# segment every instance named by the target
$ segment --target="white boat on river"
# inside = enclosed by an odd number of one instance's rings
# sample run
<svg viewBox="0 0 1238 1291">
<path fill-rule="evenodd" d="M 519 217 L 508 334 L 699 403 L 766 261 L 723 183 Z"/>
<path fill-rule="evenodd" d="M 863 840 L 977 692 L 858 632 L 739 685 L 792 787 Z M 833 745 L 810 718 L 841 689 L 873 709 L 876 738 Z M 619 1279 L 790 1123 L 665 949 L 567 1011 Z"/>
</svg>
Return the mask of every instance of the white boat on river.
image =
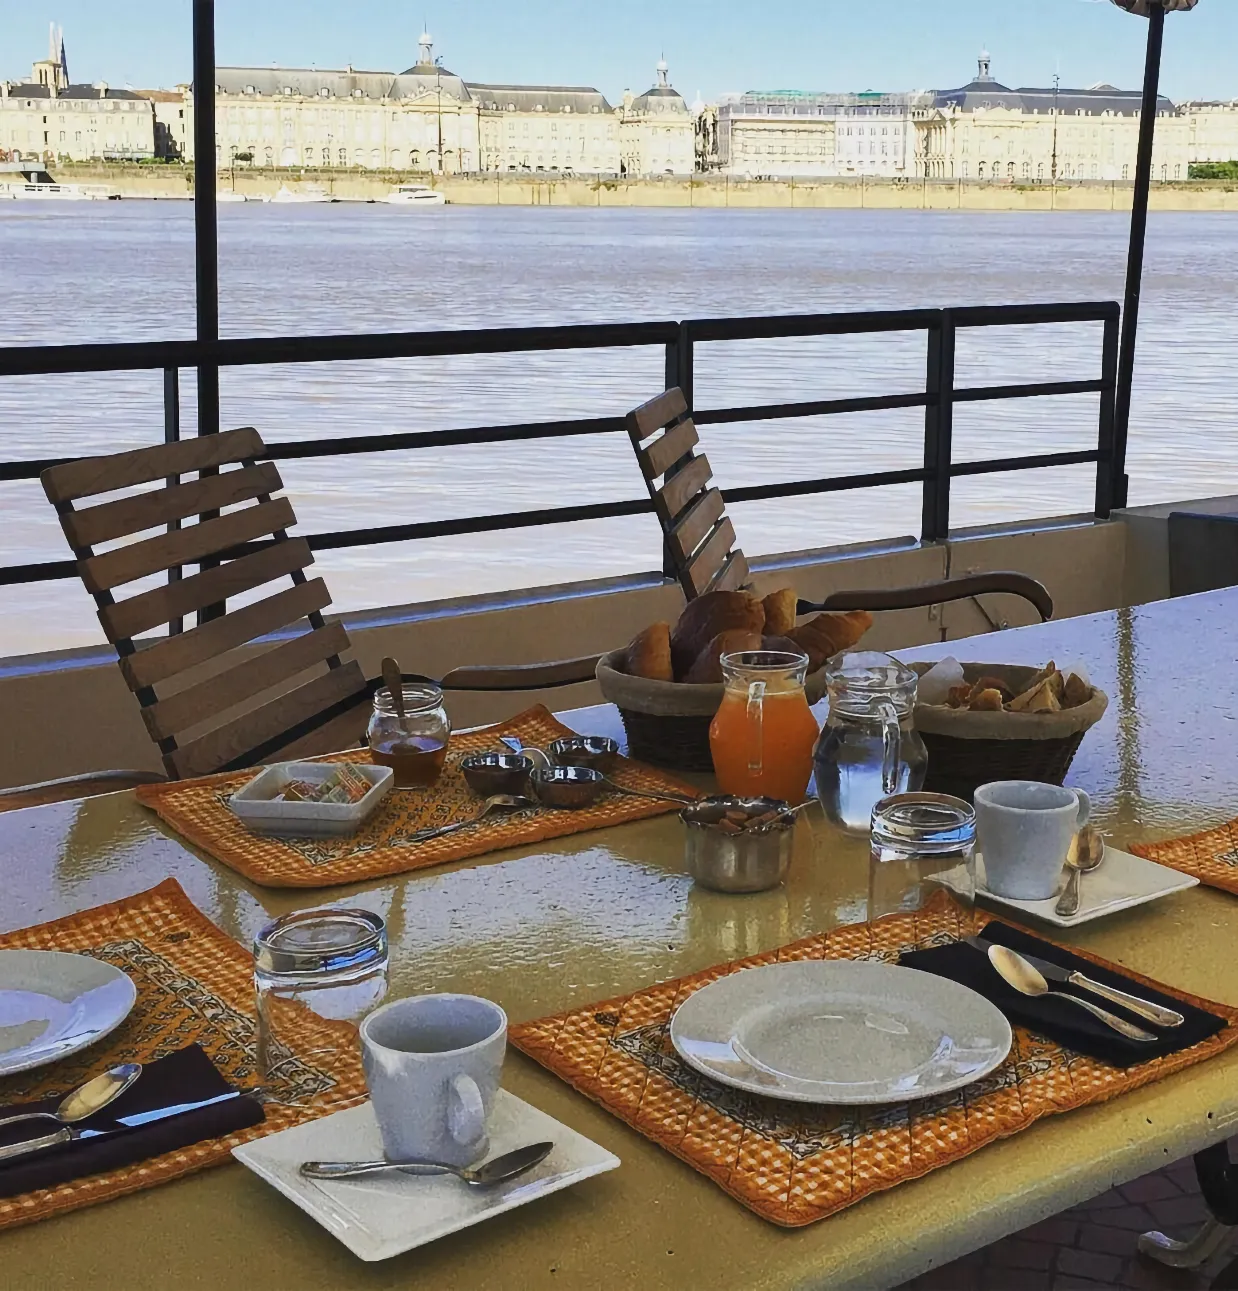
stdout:
<svg viewBox="0 0 1238 1291">
<path fill-rule="evenodd" d="M 384 200 L 388 204 L 403 206 L 440 206 L 446 204 L 446 199 L 443 194 L 423 184 L 403 184 L 393 190 Z"/>
<path fill-rule="evenodd" d="M 0 200 L 48 200 L 71 201 L 96 200 L 119 200 L 120 192 L 101 184 L 59 184 L 40 164 L 18 162 L 13 163 L 0 163 Z"/>
<path fill-rule="evenodd" d="M 272 203 L 282 204 L 299 203 L 318 203 L 333 202 L 337 199 L 319 188 L 305 188 L 291 189 L 282 184 L 276 194 L 270 199 Z"/>
</svg>

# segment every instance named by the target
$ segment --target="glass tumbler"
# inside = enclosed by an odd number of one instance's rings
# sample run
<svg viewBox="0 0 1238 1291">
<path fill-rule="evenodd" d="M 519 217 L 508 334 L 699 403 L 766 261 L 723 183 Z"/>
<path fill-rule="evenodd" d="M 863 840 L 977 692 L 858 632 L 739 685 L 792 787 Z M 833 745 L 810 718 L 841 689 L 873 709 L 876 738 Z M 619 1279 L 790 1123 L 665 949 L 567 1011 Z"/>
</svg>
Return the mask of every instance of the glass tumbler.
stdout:
<svg viewBox="0 0 1238 1291">
<path fill-rule="evenodd" d="M 868 904 L 869 923 L 887 914 L 917 912 L 935 895 L 948 889 L 970 910 L 974 902 L 975 811 L 966 801 L 940 793 L 916 792 L 891 795 L 878 801 L 872 812 Z"/>
<path fill-rule="evenodd" d="M 382 917 L 361 909 L 334 908 L 297 912 L 283 916 L 263 926 L 254 941 L 258 1036 L 258 1062 L 265 1101 L 294 1105 L 320 1101 L 338 1082 L 343 1057 L 359 1053 L 355 1024 L 381 1002 L 388 988 L 388 934 Z"/>
</svg>

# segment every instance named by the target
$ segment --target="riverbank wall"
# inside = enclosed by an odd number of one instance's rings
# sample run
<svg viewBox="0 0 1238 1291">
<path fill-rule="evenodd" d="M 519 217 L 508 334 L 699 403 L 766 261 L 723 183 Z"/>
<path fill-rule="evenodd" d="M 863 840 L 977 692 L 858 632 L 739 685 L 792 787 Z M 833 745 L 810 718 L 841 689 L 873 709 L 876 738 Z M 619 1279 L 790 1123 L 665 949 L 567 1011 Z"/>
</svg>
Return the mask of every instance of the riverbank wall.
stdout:
<svg viewBox="0 0 1238 1291">
<path fill-rule="evenodd" d="M 716 175 L 630 179 L 586 177 L 548 178 L 527 174 L 431 176 L 385 171 L 350 171 L 241 168 L 219 173 L 219 187 L 255 200 L 269 199 L 282 187 L 294 192 L 316 190 L 343 201 L 381 201 L 398 183 L 422 182 L 442 191 L 452 204 L 504 206 L 822 209 L 896 209 L 982 211 L 1129 211 L 1132 201 L 1131 183 L 1090 181 L 1052 186 L 936 180 L 885 180 L 864 178 L 782 179 L 748 180 Z M 193 192 L 193 171 L 186 166 L 69 165 L 55 169 L 58 181 L 107 184 L 129 198 L 189 199 Z M 1238 211 L 1238 184 L 1222 180 L 1153 184 L 1149 208 L 1156 211 Z"/>
</svg>

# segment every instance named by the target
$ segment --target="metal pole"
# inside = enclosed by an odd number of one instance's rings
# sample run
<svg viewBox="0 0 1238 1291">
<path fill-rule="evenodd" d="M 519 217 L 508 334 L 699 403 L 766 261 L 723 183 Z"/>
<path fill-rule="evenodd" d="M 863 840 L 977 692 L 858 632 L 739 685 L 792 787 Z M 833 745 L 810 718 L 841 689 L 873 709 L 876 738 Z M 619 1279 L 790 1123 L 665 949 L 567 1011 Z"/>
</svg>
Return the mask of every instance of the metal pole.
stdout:
<svg viewBox="0 0 1238 1291">
<path fill-rule="evenodd" d="M 196 334 L 199 345 L 215 343 L 219 335 L 218 279 L 218 250 L 216 204 L 215 52 L 214 0 L 193 0 L 193 19 L 195 267 L 196 281 Z M 217 364 L 199 364 L 197 374 L 198 435 L 216 433 L 219 428 L 219 380 Z"/>
<path fill-rule="evenodd" d="M 1128 480 L 1124 470 L 1132 395 L 1132 385 L 1151 174 L 1165 10 L 1159 2 L 1149 8 L 1149 24 L 1127 268 L 1125 295 L 1119 348 L 1112 471 L 1113 506 L 1126 506 Z"/>
</svg>

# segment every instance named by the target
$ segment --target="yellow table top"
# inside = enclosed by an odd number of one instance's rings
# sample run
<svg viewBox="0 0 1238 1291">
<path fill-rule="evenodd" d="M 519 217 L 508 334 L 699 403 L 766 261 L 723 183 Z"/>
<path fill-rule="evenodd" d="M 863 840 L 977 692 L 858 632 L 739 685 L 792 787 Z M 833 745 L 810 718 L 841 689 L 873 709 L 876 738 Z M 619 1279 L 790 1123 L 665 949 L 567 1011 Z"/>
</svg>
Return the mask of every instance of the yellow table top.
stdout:
<svg viewBox="0 0 1238 1291">
<path fill-rule="evenodd" d="M 1238 1050 L 1106 1105 L 1051 1119 L 919 1181 L 901 1185 L 806 1229 L 785 1232 L 756 1218 L 703 1178 L 518 1054 L 508 1057 L 504 1086 L 619 1155 L 621 1169 L 385 1263 L 365 1266 L 294 1206 L 239 1166 L 231 1166 L 3 1235 L 5 1288 L 198 1284 L 219 1288 L 458 1287 L 725 1287 L 889 1286 L 1238 1130 Z M 808 814 L 786 886 L 764 894 L 728 896 L 695 889 L 684 872 L 681 827 L 674 815 L 476 859 L 401 878 L 317 892 L 262 890 L 186 848 L 128 793 L 0 814 L 0 929 L 19 928 L 133 893 L 173 875 L 208 916 L 243 942 L 270 916 L 319 903 L 352 901 L 380 912 L 391 930 L 392 995 L 460 990 L 495 998 L 515 1022 L 582 1004 L 778 945 L 862 915 L 868 850 Z M 1082 660 L 1111 701 L 1106 717 L 1087 735 L 1067 781 L 1089 790 L 1097 822 L 1119 845 L 1210 826 L 1238 814 L 1237 593 L 1222 592 L 1013 631 L 902 655 L 1037 664 Z M 1074 943 L 1194 993 L 1238 1004 L 1238 898 L 1203 887 L 1079 928 Z M 615 710 L 597 707 L 562 715 L 580 730 L 614 731 Z"/>
</svg>

